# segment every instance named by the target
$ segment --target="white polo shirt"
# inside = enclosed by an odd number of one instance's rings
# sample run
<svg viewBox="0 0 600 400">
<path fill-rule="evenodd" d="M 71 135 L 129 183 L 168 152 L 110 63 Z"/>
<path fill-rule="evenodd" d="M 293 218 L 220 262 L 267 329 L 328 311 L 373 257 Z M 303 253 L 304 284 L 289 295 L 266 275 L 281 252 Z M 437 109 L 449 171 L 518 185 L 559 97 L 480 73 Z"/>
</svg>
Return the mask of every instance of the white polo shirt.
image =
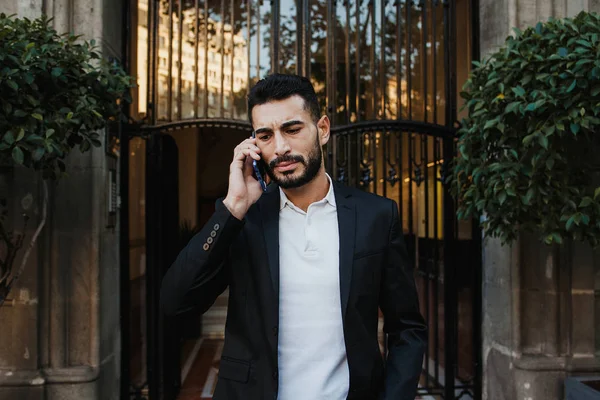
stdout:
<svg viewBox="0 0 600 400">
<path fill-rule="evenodd" d="M 279 238 L 280 279 L 278 352 L 279 364 L 279 400 L 311 399 L 336 400 L 346 399 L 349 387 L 349 373 L 344 340 L 340 294 L 339 265 L 339 236 L 336 204 L 331 179 L 328 174 L 329 190 L 325 198 L 310 205 L 306 213 L 294 205 L 280 189 Z"/>
</svg>

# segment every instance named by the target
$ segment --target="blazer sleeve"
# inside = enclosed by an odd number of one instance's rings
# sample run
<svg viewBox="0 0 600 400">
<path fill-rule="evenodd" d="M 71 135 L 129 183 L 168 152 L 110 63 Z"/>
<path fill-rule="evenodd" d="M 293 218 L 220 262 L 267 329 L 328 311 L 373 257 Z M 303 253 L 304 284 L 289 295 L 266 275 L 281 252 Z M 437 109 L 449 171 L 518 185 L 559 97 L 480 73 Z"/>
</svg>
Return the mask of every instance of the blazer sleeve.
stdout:
<svg viewBox="0 0 600 400">
<path fill-rule="evenodd" d="M 388 354 L 386 362 L 384 388 L 381 398 L 388 400 L 414 400 L 422 367 L 423 358 L 427 342 L 427 328 L 419 309 L 419 304 L 412 267 L 404 242 L 401 226 L 398 217 L 398 207 L 396 202 L 392 200 L 391 221 L 386 261 L 383 272 L 381 288 L 380 305 L 384 318 L 384 332 L 388 334 Z"/>
<path fill-rule="evenodd" d="M 230 248 L 242 229 L 244 222 L 235 218 L 223 204 L 221 199 L 216 202 L 215 212 L 204 226 L 189 242 L 179 254 L 174 262 L 168 270 L 162 280 L 160 296 L 161 309 L 168 316 L 174 316 L 195 309 L 203 313 L 211 306 L 228 285 L 229 281 L 229 269 L 228 265 Z"/>
</svg>

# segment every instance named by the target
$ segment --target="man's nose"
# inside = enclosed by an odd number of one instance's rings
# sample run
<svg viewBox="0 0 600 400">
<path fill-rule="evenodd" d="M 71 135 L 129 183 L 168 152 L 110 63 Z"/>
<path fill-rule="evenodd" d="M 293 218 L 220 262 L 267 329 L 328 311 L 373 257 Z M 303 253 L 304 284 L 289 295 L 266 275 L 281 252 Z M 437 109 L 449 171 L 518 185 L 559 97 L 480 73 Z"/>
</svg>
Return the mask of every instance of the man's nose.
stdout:
<svg viewBox="0 0 600 400">
<path fill-rule="evenodd" d="M 290 152 L 290 147 L 288 142 L 284 136 L 280 133 L 275 133 L 274 137 L 275 141 L 275 152 L 278 157 L 286 154 Z"/>
</svg>

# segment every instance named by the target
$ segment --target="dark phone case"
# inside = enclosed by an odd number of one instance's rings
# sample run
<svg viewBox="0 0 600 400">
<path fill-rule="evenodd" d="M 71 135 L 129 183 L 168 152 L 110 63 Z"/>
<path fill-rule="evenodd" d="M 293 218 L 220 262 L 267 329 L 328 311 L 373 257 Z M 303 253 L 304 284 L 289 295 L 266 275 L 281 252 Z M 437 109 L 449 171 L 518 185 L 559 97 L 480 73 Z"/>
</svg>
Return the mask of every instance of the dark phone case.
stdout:
<svg viewBox="0 0 600 400">
<path fill-rule="evenodd" d="M 267 190 L 265 179 L 264 181 L 266 171 L 265 170 L 265 165 L 263 160 L 262 159 L 258 161 L 257 160 L 253 160 L 254 176 L 259 182 L 264 192 L 265 191 Z M 255 134 L 256 133 L 252 132 L 252 137 L 255 138 Z"/>
</svg>

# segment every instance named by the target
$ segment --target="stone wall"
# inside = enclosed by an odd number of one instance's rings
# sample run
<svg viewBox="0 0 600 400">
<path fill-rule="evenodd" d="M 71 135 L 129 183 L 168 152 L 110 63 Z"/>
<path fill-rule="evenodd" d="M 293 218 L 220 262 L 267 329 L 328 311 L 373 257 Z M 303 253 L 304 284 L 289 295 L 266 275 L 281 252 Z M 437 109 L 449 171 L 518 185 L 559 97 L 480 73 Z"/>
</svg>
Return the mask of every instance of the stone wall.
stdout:
<svg viewBox="0 0 600 400">
<path fill-rule="evenodd" d="M 600 361 L 598 357 L 600 330 L 600 304 L 594 294 L 600 290 L 600 254 L 581 244 L 572 243 L 552 248 L 544 245 L 529 235 L 524 235 L 511 246 L 501 246 L 498 240 L 485 239 L 483 253 L 483 348 L 484 400 L 556 400 L 564 398 L 563 380 L 570 375 L 600 374 Z M 572 16 L 583 10 L 600 12 L 600 0 L 480 0 L 481 52 L 483 57 L 497 49 L 512 32 L 512 27 L 526 28 L 550 17 Z"/>
<path fill-rule="evenodd" d="M 0 343 L 0 399 L 42 399 L 46 400 L 81 399 L 118 399 L 120 360 L 118 228 L 108 226 L 107 199 L 108 171 L 116 166 L 116 160 L 106 155 L 103 146 L 84 154 L 74 151 L 68 160 L 69 177 L 49 186 L 50 197 L 47 223 L 27 264 L 24 275 L 9 296 L 14 300 L 0 310 L 0 324 L 3 328 L 3 337 Z M 34 19 L 44 13 L 54 18 L 54 28 L 60 33 L 71 31 L 88 39 L 96 39 L 105 55 L 119 56 L 121 47 L 121 2 L 117 0 L 3 0 L 0 4 L 0 12 Z M 17 225 L 21 198 L 28 194 L 33 196 L 36 211 L 28 229 L 29 238 L 41 216 L 42 184 L 30 170 L 16 169 L 7 179 L 12 201 L 11 210 Z"/>
</svg>

